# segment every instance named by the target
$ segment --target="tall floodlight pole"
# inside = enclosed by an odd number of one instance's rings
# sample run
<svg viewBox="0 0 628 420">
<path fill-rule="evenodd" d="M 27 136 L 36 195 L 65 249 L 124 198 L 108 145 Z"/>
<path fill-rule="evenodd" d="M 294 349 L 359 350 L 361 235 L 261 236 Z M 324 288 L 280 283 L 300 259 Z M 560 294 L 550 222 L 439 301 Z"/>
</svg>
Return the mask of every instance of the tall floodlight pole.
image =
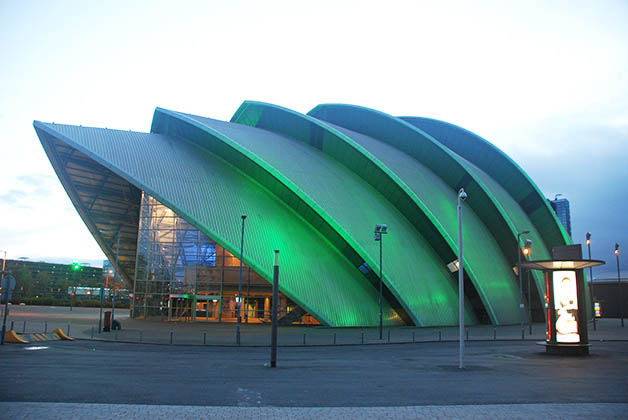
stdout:
<svg viewBox="0 0 628 420">
<path fill-rule="evenodd" d="M 271 357 L 270 368 L 276 368 L 277 350 L 277 319 L 278 297 L 279 266 L 279 250 L 274 250 L 273 267 L 273 282 L 272 299 L 271 328 Z"/>
<path fill-rule="evenodd" d="M 616 256 L 617 268 L 618 284 L 619 294 L 618 292 L 619 304 L 619 309 L 621 321 L 621 326 L 624 327 L 624 321 L 622 303 L 623 305 L 623 300 L 621 284 L 620 270 L 619 259 L 619 244 L 616 243 L 615 246 L 614 252 Z"/>
<path fill-rule="evenodd" d="M 518 258 L 517 269 L 519 281 L 520 293 L 520 323 L 522 334 L 523 339 L 524 323 L 524 313 L 523 290 L 522 284 L 521 261 L 521 246 L 520 239 L 522 235 L 528 234 L 531 232 L 528 230 L 517 233 L 517 256 Z"/>
<path fill-rule="evenodd" d="M 239 270 L 238 297 L 237 302 L 237 315 L 236 338 L 236 344 L 240 346 L 240 332 L 241 318 L 242 296 L 242 266 L 243 252 L 244 230 L 245 220 L 247 216 L 242 214 L 241 219 L 242 219 L 241 232 L 241 248 Z"/>
<path fill-rule="evenodd" d="M 467 195 L 463 188 L 460 188 L 457 198 L 458 235 L 458 276 L 459 308 L 459 368 L 464 369 L 464 287 L 463 264 L 463 252 L 462 229 L 462 201 L 466 201 Z"/>
<path fill-rule="evenodd" d="M 593 325 L 593 329 L 596 330 L 596 317 L 595 308 L 594 289 L 593 285 L 592 266 L 590 266 L 589 269 L 590 273 L 590 277 L 589 286 L 593 310 L 592 311 Z M 590 262 L 591 260 L 591 246 L 590 248 L 591 240 L 591 233 L 587 231 L 586 236 L 586 243 L 588 250 L 588 256 Z"/>
<path fill-rule="evenodd" d="M 382 298 L 383 290 L 383 252 L 382 250 L 383 234 L 387 234 L 387 224 L 376 224 L 374 237 L 375 241 L 379 242 L 380 267 L 379 284 L 379 339 L 382 340 L 383 338 L 383 296 Z"/>
</svg>

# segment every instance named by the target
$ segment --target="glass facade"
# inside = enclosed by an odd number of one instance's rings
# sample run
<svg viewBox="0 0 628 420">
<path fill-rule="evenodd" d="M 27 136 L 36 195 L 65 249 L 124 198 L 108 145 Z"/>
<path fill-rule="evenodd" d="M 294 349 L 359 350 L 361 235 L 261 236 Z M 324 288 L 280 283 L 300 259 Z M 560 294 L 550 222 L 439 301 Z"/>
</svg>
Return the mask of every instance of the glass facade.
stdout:
<svg viewBox="0 0 628 420">
<path fill-rule="evenodd" d="M 143 193 L 141 203 L 132 312 L 134 318 L 159 317 L 170 320 L 228 322 L 236 322 L 240 260 L 150 195 Z M 271 284 L 243 263 L 242 268 L 242 321 L 254 323 L 269 322 L 272 294 Z M 280 294 L 279 301 L 279 318 L 284 318 L 284 323 L 318 323 L 312 317 L 306 314 L 286 297 Z"/>
</svg>

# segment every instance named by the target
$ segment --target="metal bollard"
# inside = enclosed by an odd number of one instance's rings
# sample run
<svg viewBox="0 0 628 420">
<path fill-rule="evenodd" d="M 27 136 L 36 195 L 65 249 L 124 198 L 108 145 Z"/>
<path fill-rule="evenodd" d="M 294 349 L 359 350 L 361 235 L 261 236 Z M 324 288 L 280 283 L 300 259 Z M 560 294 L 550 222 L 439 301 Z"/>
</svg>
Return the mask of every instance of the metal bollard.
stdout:
<svg viewBox="0 0 628 420">
<path fill-rule="evenodd" d="M 336 345 L 336 333 L 334 333 L 333 336 L 333 344 Z"/>
<path fill-rule="evenodd" d="M 142 343 L 143 341 L 143 331 L 144 330 L 140 329 L 139 334 L 139 342 Z"/>
<path fill-rule="evenodd" d="M 390 330 L 388 330 L 387 339 L 388 343 L 390 343 Z"/>
<path fill-rule="evenodd" d="M 469 333 L 470 329 L 466 329 L 466 339 L 468 342 L 469 338 Z"/>
<path fill-rule="evenodd" d="M 496 338 L 496 334 L 497 336 L 496 332 L 497 332 L 496 328 L 494 328 L 493 333 L 493 339 L 495 342 Z"/>
<path fill-rule="evenodd" d="M 67 332 L 68 337 L 70 334 L 70 323 L 68 323 Z"/>
<path fill-rule="evenodd" d="M 114 341 L 117 341 L 118 339 L 118 331 L 116 328 L 114 335 Z"/>
<path fill-rule="evenodd" d="M 94 337 L 94 327 L 91 327 L 91 339 L 95 338 Z"/>
<path fill-rule="evenodd" d="M 206 343 L 206 332 L 204 332 L 203 335 L 203 345 L 207 344 Z"/>
<path fill-rule="evenodd" d="M 306 335 L 304 332 L 303 337 L 303 345 L 306 345 Z"/>
<path fill-rule="evenodd" d="M 415 340 L 415 333 L 413 330 L 412 335 L 412 341 L 414 344 Z"/>
<path fill-rule="evenodd" d="M 14 321 L 11 321 L 11 325 L 10 330 L 13 330 L 14 328 Z"/>
<path fill-rule="evenodd" d="M 440 329 L 438 332 L 438 341 L 441 341 L 442 339 L 442 332 Z"/>
<path fill-rule="evenodd" d="M 173 344 L 173 335 L 174 331 L 172 330 L 170 330 L 170 344 Z"/>
<path fill-rule="evenodd" d="M 48 324 L 49 323 L 45 322 L 44 331 L 44 333 L 47 333 L 47 330 Z"/>
<path fill-rule="evenodd" d="M 523 327 L 521 330 L 521 339 L 524 340 L 524 336 L 525 330 Z"/>
<path fill-rule="evenodd" d="M 26 322 L 24 319 L 23 324 L 23 333 L 25 333 L 26 327 Z"/>
<path fill-rule="evenodd" d="M 362 332 L 361 335 L 361 344 L 364 344 L 364 332 Z"/>
</svg>

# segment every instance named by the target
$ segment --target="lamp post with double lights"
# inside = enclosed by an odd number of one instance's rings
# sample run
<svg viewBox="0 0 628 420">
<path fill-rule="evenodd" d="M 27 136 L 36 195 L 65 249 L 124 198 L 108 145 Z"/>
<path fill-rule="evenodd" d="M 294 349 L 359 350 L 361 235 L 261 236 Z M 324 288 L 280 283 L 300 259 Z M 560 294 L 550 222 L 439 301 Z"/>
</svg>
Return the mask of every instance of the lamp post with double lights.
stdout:
<svg viewBox="0 0 628 420">
<path fill-rule="evenodd" d="M 594 289 L 593 285 L 592 266 L 589 267 L 590 275 L 589 286 L 591 299 L 593 308 L 592 312 L 593 324 L 593 329 L 596 330 L 596 319 L 595 306 Z M 588 258 L 591 262 L 591 246 L 590 248 L 591 240 L 591 233 L 587 231 L 586 236 L 586 243 L 588 251 Z"/>
<path fill-rule="evenodd" d="M 619 309 L 621 321 L 621 326 L 624 327 L 624 323 L 623 310 L 622 306 L 623 304 L 623 300 L 621 284 L 620 270 L 619 259 L 619 245 L 617 242 L 615 245 L 614 253 L 616 257 L 617 266 L 618 286 L 619 291 L 618 295 L 619 301 Z"/>
<path fill-rule="evenodd" d="M 458 235 L 458 275 L 459 297 L 459 367 L 460 369 L 464 368 L 464 287 L 463 264 L 462 224 L 462 201 L 466 201 L 467 195 L 463 188 L 458 191 L 457 200 Z"/>
<path fill-rule="evenodd" d="M 520 240 L 522 235 L 530 234 L 530 230 L 525 230 L 517 233 L 517 254 L 518 260 L 517 269 L 519 281 L 520 293 L 520 324 L 522 335 L 522 339 L 524 332 L 524 312 L 523 291 L 522 284 L 521 261 L 521 255 L 523 251 L 520 247 L 521 243 Z M 531 241 L 526 239 L 526 244 L 531 245 Z"/>
<path fill-rule="evenodd" d="M 383 287 L 382 284 L 383 266 L 382 249 L 383 235 L 388 233 L 386 224 L 376 224 L 374 234 L 374 240 L 379 242 L 380 267 L 379 284 L 379 339 L 382 340 L 383 338 L 383 312 L 382 291 Z"/>
</svg>

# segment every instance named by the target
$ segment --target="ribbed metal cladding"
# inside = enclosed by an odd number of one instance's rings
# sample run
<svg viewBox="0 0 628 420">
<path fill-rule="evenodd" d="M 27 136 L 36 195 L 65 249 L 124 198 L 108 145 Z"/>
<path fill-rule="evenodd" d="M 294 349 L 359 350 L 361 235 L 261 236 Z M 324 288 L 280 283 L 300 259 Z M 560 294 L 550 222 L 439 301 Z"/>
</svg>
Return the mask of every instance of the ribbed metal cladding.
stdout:
<svg viewBox="0 0 628 420">
<path fill-rule="evenodd" d="M 268 104 L 246 102 L 232 120 L 258 124 L 258 127 L 284 134 L 280 135 L 249 127 L 197 117 L 193 118 L 226 135 L 273 167 L 313 201 L 318 212 L 322 212 L 362 256 L 370 266 L 379 271 L 379 244 L 373 240 L 373 229 L 376 223 L 387 223 L 390 233 L 384 239 L 384 280 L 391 291 L 417 325 L 454 325 L 457 319 L 457 295 L 451 275 L 446 266 L 449 261 L 444 261 L 423 235 L 417 231 L 404 212 L 418 212 L 414 208 L 398 206 L 394 197 L 381 187 L 382 196 L 373 185 L 361 177 L 377 167 L 373 163 L 363 171 L 349 169 L 355 167 L 348 163 L 364 157 L 355 147 L 346 147 L 351 141 L 335 134 L 323 123 L 316 124 L 311 118 L 298 113 Z M 468 304 L 467 317 L 472 323 L 477 321 Z M 396 185 L 387 176 L 378 182 Z M 319 129 L 326 134 L 321 143 Z M 283 121 L 290 121 L 284 127 Z"/>
<path fill-rule="evenodd" d="M 519 293 L 511 266 L 485 224 L 472 208 L 465 208 L 463 215 L 463 239 L 465 244 L 472 244 L 465 248 L 464 267 L 476 289 L 492 322 L 496 324 L 515 324 L 519 319 L 518 305 L 519 301 Z M 420 162 L 405 153 L 386 143 L 336 125 L 330 124 L 375 156 L 402 180 L 406 184 L 429 211 L 435 223 L 439 224 L 451 247 L 457 252 L 457 218 L 456 214 L 457 192 L 450 187 L 436 174 Z"/>
<path fill-rule="evenodd" d="M 278 248 L 282 253 L 280 291 L 327 326 L 377 326 L 379 319 L 378 292 L 379 244 L 373 240 L 373 225 L 384 222 L 390 229 L 384 240 L 384 320 L 389 326 L 410 322 L 423 326 L 454 325 L 458 319 L 456 279 L 445 266 L 457 257 L 456 191 L 463 186 L 469 195 L 464 211 L 465 273 L 473 286 L 467 289 L 465 316 L 472 323 L 512 324 L 519 320 L 518 284 L 511 270 L 517 259 L 515 238 L 518 231 L 529 230 L 527 237 L 533 240 L 535 258 L 549 258 L 551 246 L 569 241 L 534 184 L 516 164 L 488 142 L 461 128 L 443 122 L 411 117 L 397 118 L 371 109 L 341 104 L 320 105 L 305 115 L 267 103 L 245 101 L 229 123 L 157 108 L 150 134 L 40 123 L 34 125 L 54 167 L 79 212 L 85 220 L 107 256 L 111 259 L 111 237 L 99 239 L 99 231 L 108 226 L 104 211 L 126 224 L 120 205 L 132 206 L 135 200 L 121 195 L 113 205 L 101 200 L 91 215 L 87 209 L 96 202 L 91 188 L 115 178 L 115 187 L 122 191 L 129 185 L 149 193 L 232 253 L 239 254 L 241 214 L 248 215 L 243 261 L 268 281 L 272 280 L 272 252 Z M 93 162 L 93 169 L 103 176 L 81 186 L 81 167 L 70 167 L 54 151 Z M 539 292 L 545 290 L 541 277 L 534 276 Z M 360 271 L 365 263 L 372 269 L 365 274 Z M 133 251 L 125 244 L 125 253 Z"/>
<path fill-rule="evenodd" d="M 259 163 L 272 169 L 280 179 L 298 193 L 304 205 L 296 208 L 306 220 L 313 222 L 312 211 L 321 216 L 329 226 L 333 226 L 375 271 L 379 273 L 379 244 L 373 240 L 373 229 L 376 224 L 386 222 L 393 233 L 384 238 L 385 255 L 384 280 L 389 289 L 417 325 L 453 325 L 457 318 L 457 296 L 446 265 L 397 208 L 354 172 L 308 142 L 239 124 L 229 123 L 196 116 L 181 115 L 182 120 L 187 119 L 202 123 L 209 129 L 204 144 L 211 144 L 210 137 L 220 133 L 230 141 L 237 143 L 244 153 L 252 154 Z M 172 127 L 176 122 L 162 123 L 158 114 L 152 127 L 165 126 Z M 305 128 L 302 135 L 308 135 L 313 131 Z M 474 321 L 473 313 L 469 312 L 469 320 Z"/>
<path fill-rule="evenodd" d="M 516 163 L 488 141 L 462 128 L 452 124 L 432 119 L 415 117 L 400 117 L 405 121 L 428 133 L 459 156 L 474 175 L 481 180 L 501 204 L 517 231 L 531 230 L 526 238 L 532 239 L 534 259 L 551 259 L 551 247 L 572 243 L 538 188 Z M 545 282 L 541 272 L 531 271 L 541 300 L 545 291 Z M 528 214 L 521 205 L 523 197 L 535 196 L 535 202 L 541 204 Z"/>
<path fill-rule="evenodd" d="M 477 135 L 453 124 L 428 118 L 412 117 L 400 117 L 405 121 L 428 133 L 444 145 L 462 157 L 471 162 L 500 184 L 515 201 L 520 203 L 531 194 L 535 197 L 533 210 L 526 213 L 539 231 L 548 248 L 572 243 L 561 224 L 556 222 L 556 216 L 536 185 L 516 163 L 491 143 Z"/>
<path fill-rule="evenodd" d="M 402 151 L 428 166 L 454 189 L 464 186 L 469 196 L 467 203 L 482 220 L 497 242 L 503 254 L 511 265 L 515 265 L 517 260 L 516 233 L 523 230 L 531 230 L 530 236 L 539 246 L 539 253 L 535 256 L 545 255 L 548 248 L 541 235 L 537 233 L 537 228 L 512 196 L 491 177 L 454 151 L 447 148 L 445 142 L 440 142 L 425 132 L 403 120 L 377 111 L 355 106 L 337 104 L 316 106 L 309 114 L 381 140 Z M 535 274 L 538 290 L 544 290 L 543 281 Z M 457 177 L 460 181 L 452 183 Z"/>
<path fill-rule="evenodd" d="M 239 249 L 240 215 L 247 214 L 247 228 L 244 261 L 263 277 L 271 282 L 273 250 L 278 249 L 282 252 L 280 290 L 324 324 L 336 326 L 376 325 L 378 321 L 377 293 L 360 272 L 314 228 L 278 198 L 235 167 L 202 148 L 186 140 L 162 135 L 103 129 L 36 123 L 38 129 L 78 150 L 134 185 L 152 195 L 231 252 L 237 254 Z M 401 320 L 386 302 L 384 312 L 386 324 L 398 324 Z"/>
<path fill-rule="evenodd" d="M 463 160 L 459 156 L 419 129 L 400 119 L 381 112 L 362 107 L 340 104 L 318 105 L 308 114 L 324 120 L 385 142 L 411 156 L 433 171 L 454 190 L 464 187 L 469 194 L 466 204 L 475 210 L 496 239 L 503 253 L 512 261 L 516 261 L 516 256 L 513 237 L 517 233 L 515 228 L 497 200 L 478 178 L 474 176 Z"/>
</svg>

